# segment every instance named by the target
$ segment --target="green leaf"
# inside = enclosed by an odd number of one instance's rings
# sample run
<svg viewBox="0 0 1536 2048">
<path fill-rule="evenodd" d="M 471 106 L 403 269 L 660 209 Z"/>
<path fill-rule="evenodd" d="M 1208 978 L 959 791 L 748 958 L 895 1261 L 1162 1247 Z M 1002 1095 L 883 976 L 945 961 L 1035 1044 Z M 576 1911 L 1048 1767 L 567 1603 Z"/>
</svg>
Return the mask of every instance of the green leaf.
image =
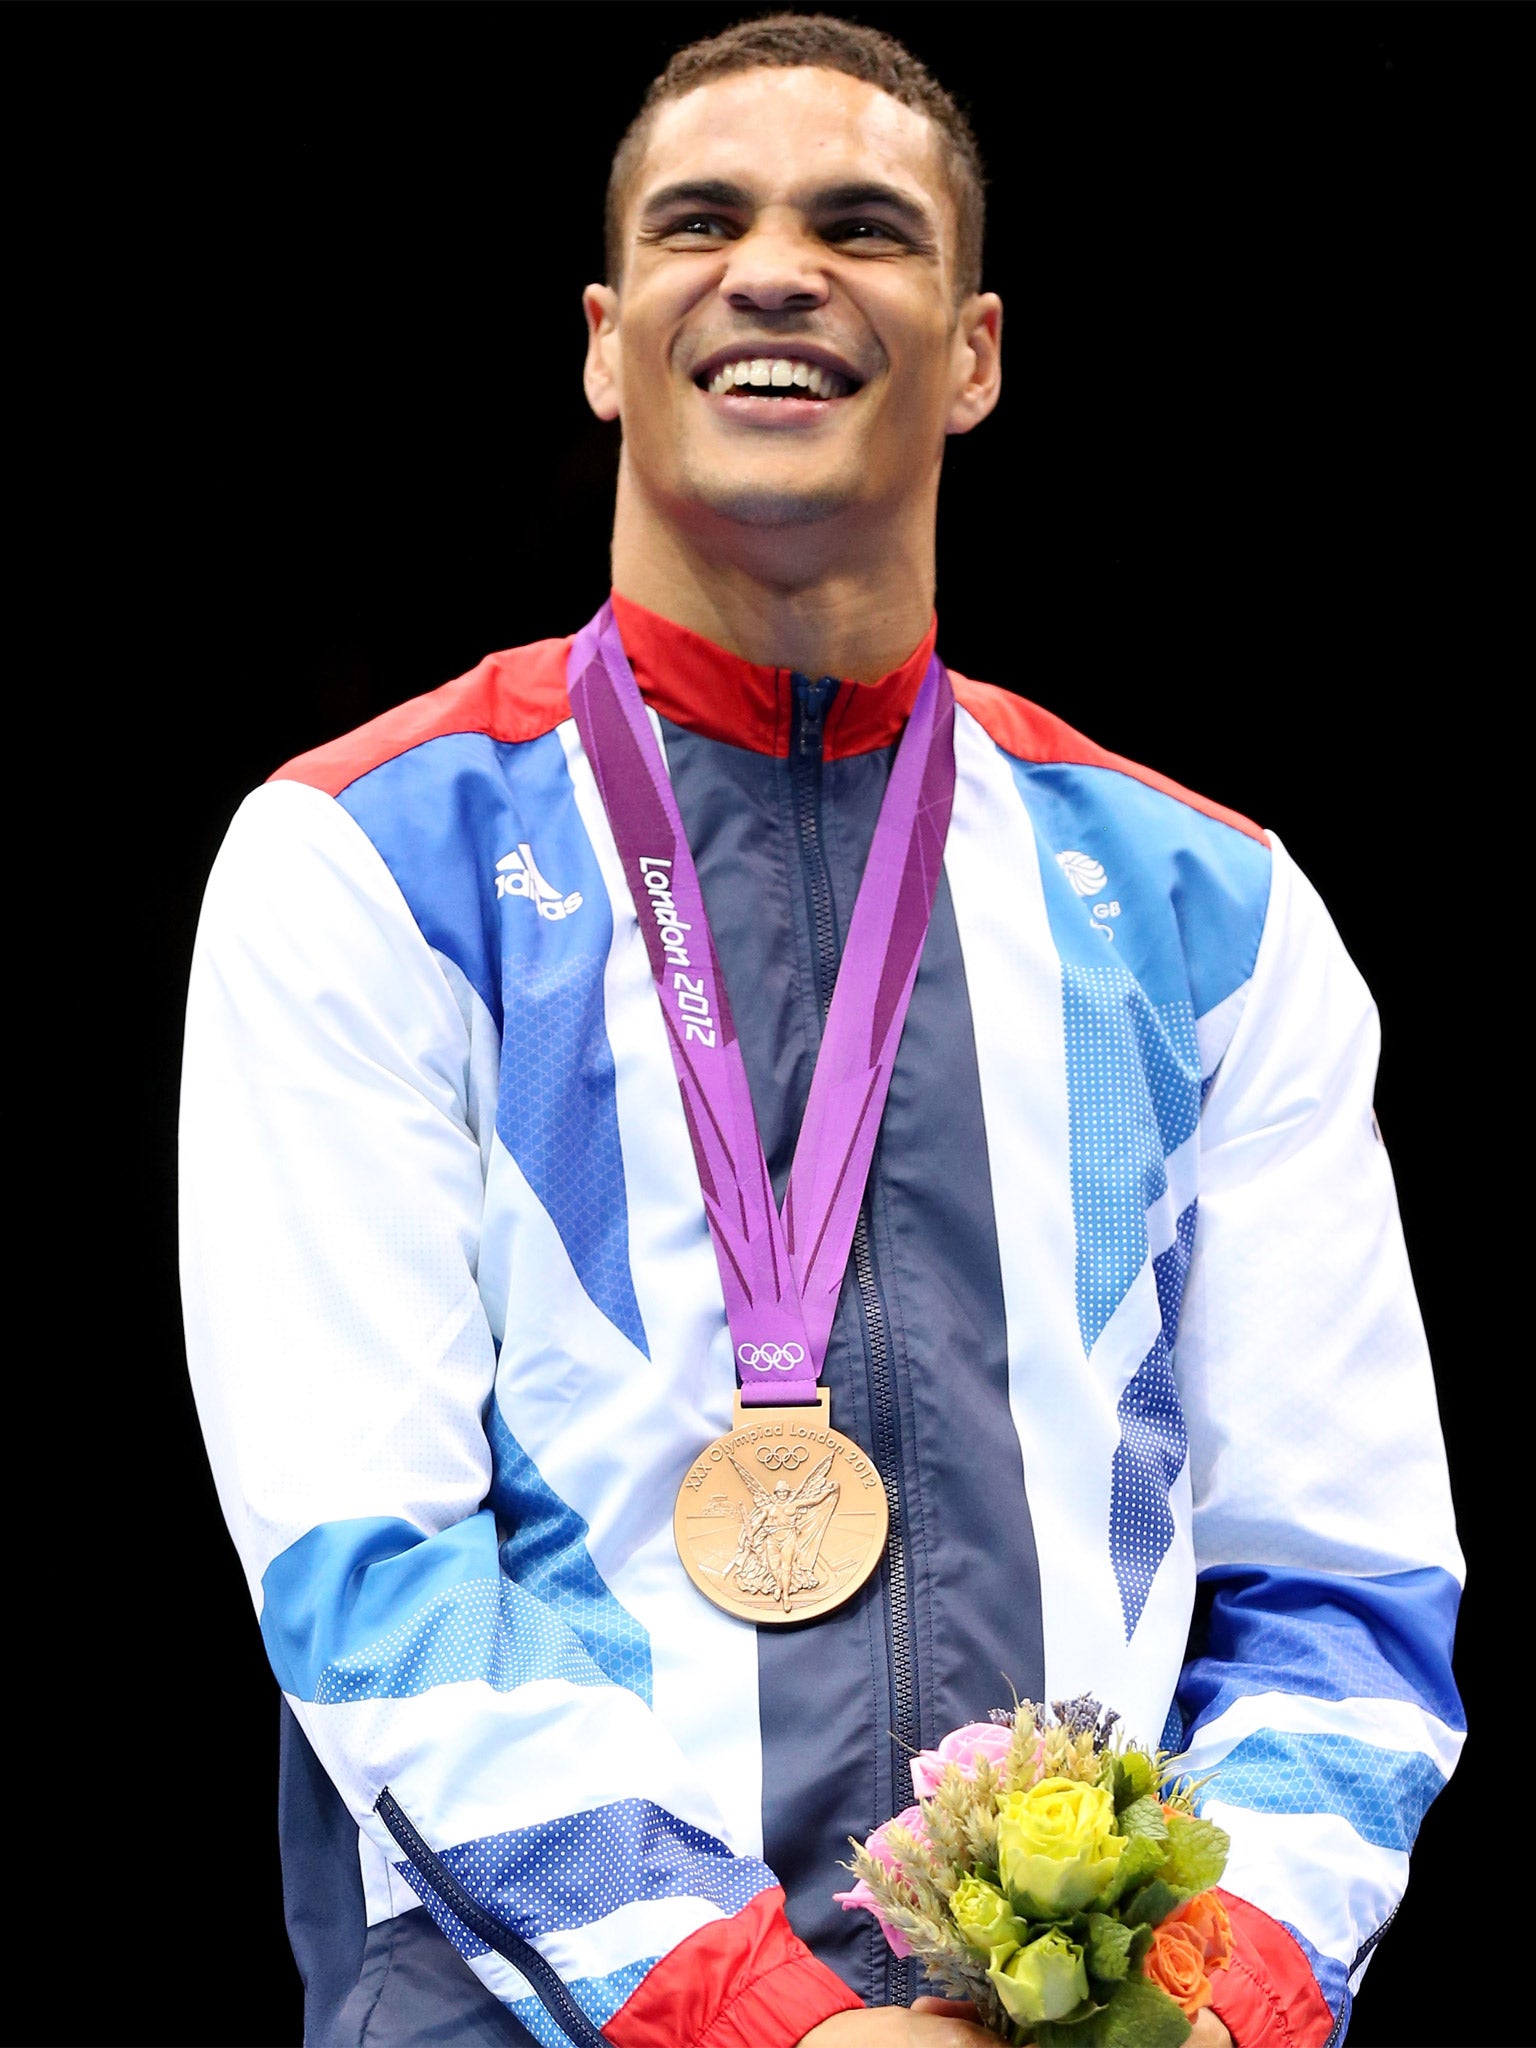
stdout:
<svg viewBox="0 0 1536 2048">
<path fill-rule="evenodd" d="M 1085 2013 L 1081 2020 L 1044 2023 L 1035 2028 L 1033 2037 L 1038 2048 L 1180 2048 L 1190 2033 L 1190 2024 L 1176 2003 L 1144 1977 L 1136 1976 L 1118 1985 L 1107 2005 Z"/>
<path fill-rule="evenodd" d="M 1095 1999 L 1091 1994 L 1076 2007 L 1053 2024 L 1065 2026 L 1076 2026 L 1103 2009 L 1108 1999 Z"/>
<path fill-rule="evenodd" d="M 1118 1813 L 1154 1790 L 1155 1772 L 1152 1759 L 1141 1751 L 1129 1750 L 1114 1760 L 1114 1803 Z"/>
<path fill-rule="evenodd" d="M 1160 1842 L 1167 1841 L 1169 1826 L 1158 1800 L 1149 1794 L 1136 1798 L 1117 1815 L 1117 1832 L 1132 1838 L 1147 1838 Z"/>
<path fill-rule="evenodd" d="M 1132 1931 L 1129 1955 L 1129 1961 L 1132 1968 L 1139 1968 L 1151 1946 L 1155 1930 L 1152 1925 L 1144 1923 L 1134 1927 Z"/>
<path fill-rule="evenodd" d="M 1128 1971 L 1133 1929 L 1104 1912 L 1089 1915 L 1085 1957 L 1086 1964 L 1091 1976 L 1113 1981 L 1124 1980 Z"/>
<path fill-rule="evenodd" d="M 1224 1830 L 1207 1820 L 1176 1815 L 1168 1821 L 1168 1850 L 1162 1874 L 1170 1883 L 1194 1893 L 1208 1889 L 1218 1883 L 1224 1871 L 1231 1841 Z"/>
<path fill-rule="evenodd" d="M 1143 1835 L 1128 1838 L 1118 1862 L 1112 1884 L 1100 1903 L 1107 1907 L 1129 1894 L 1161 1870 L 1167 1846 L 1163 1840 Z"/>
<path fill-rule="evenodd" d="M 1033 2030 L 1031 2037 L 1037 2048 L 1102 2048 L 1104 2025 L 1108 2017 L 1108 2007 L 1088 2004 L 1079 2009 L 1079 2017 L 1038 2024 Z"/>
<path fill-rule="evenodd" d="M 1179 2048 L 1188 2038 L 1192 2026 L 1177 2003 L 1142 1975 L 1126 1979 L 1104 2012 L 1102 2038 L 1095 2048 Z"/>
<path fill-rule="evenodd" d="M 1122 1917 L 1131 1925 L 1147 1924 L 1153 1926 L 1159 1924 L 1188 1895 L 1160 1879 L 1155 1879 L 1130 1898 L 1122 1910 Z"/>
</svg>

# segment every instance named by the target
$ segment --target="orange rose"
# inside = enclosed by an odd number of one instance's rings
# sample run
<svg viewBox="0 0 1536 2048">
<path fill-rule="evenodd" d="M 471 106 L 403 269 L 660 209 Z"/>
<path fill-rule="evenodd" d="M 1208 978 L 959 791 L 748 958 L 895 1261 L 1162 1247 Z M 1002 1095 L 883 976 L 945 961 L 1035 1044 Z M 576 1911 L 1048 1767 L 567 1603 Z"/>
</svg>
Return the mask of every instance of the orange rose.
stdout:
<svg viewBox="0 0 1536 2048">
<path fill-rule="evenodd" d="M 1209 1972 L 1227 1967 L 1233 1952 L 1233 1941 L 1229 1917 L 1217 1894 L 1212 1890 L 1197 1895 L 1176 1909 L 1162 1924 L 1166 1926 L 1181 1925 L 1190 1929 L 1201 1942 L 1205 1970 Z"/>
<path fill-rule="evenodd" d="M 1191 1926 L 1168 1919 L 1157 1927 L 1143 1965 L 1144 1974 L 1179 2004 L 1188 2019 L 1193 2020 L 1200 2010 L 1211 2003 L 1212 1992 L 1206 1971 L 1202 1941 Z"/>
</svg>

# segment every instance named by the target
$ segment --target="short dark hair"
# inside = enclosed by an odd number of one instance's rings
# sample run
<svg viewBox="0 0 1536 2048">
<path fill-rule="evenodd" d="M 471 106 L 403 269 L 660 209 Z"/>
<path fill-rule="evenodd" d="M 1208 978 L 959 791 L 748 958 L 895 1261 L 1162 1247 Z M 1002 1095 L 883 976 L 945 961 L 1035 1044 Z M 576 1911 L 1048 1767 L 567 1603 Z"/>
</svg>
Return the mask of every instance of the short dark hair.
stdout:
<svg viewBox="0 0 1536 2048">
<path fill-rule="evenodd" d="M 978 146 L 967 116 L 921 62 L 896 39 L 871 28 L 826 15 L 782 12 L 751 19 L 679 49 L 650 85 L 612 160 L 604 215 L 608 281 L 617 286 L 622 268 L 625 205 L 657 108 L 717 79 L 755 69 L 812 67 L 838 71 L 864 81 L 926 116 L 939 131 L 957 216 L 957 288 L 963 297 L 979 289 L 984 225 L 984 173 Z"/>
</svg>

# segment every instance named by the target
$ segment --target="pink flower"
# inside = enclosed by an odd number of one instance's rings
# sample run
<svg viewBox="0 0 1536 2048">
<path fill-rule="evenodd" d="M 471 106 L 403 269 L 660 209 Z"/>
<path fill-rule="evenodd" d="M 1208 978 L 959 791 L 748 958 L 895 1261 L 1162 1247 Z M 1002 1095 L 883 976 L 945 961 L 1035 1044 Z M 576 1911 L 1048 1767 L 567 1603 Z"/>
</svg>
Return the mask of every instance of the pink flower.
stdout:
<svg viewBox="0 0 1536 2048">
<path fill-rule="evenodd" d="M 1006 1760 L 1012 1745 L 1013 1731 L 1011 1726 L 985 1722 L 968 1724 L 945 1736 L 935 1750 L 924 1750 L 911 1759 L 910 1767 L 914 1792 L 918 1800 L 935 1797 L 947 1765 L 954 1762 L 966 1778 L 975 1776 L 979 1763 L 984 1761 L 999 1769 Z"/>
<path fill-rule="evenodd" d="M 868 1854 L 888 1871 L 900 1875 L 900 1859 L 889 1840 L 890 1830 L 900 1827 L 925 1844 L 928 1838 L 919 1807 L 912 1806 L 872 1832 L 864 1845 Z M 892 1952 L 899 1957 L 908 1956 L 913 1952 L 906 1938 L 886 1920 L 874 1895 L 865 1881 L 860 1878 L 850 1891 L 834 1894 L 834 1900 L 846 1910 L 866 1910 L 876 1919 Z"/>
<path fill-rule="evenodd" d="M 866 1851 L 889 1871 L 899 1871 L 899 1857 L 887 1839 L 892 1828 L 901 1828 L 916 1838 L 919 1843 L 927 1844 L 928 1836 L 919 1807 L 913 1805 L 875 1830 L 865 1843 Z"/>
<path fill-rule="evenodd" d="M 834 1894 L 834 1899 L 846 1910 L 862 1909 L 868 1911 L 877 1921 L 892 1952 L 899 1957 L 909 1956 L 912 1952 L 910 1945 L 904 1936 L 887 1922 L 866 1882 L 860 1879 L 850 1891 Z"/>
</svg>

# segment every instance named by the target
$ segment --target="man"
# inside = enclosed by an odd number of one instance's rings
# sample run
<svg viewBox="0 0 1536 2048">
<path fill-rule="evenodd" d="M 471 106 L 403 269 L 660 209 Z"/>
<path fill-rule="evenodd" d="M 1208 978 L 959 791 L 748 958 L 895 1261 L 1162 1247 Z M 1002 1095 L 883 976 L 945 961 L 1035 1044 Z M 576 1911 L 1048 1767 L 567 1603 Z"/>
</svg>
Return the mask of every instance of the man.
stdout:
<svg viewBox="0 0 1536 2048">
<path fill-rule="evenodd" d="M 1323 911 L 1277 842 L 1018 700 L 933 662 L 934 514 L 945 437 L 979 426 L 997 402 L 1001 305 L 980 289 L 981 176 L 968 130 L 947 96 L 889 39 L 821 17 L 771 17 L 683 51 L 653 88 L 613 164 L 608 283 L 586 292 L 593 410 L 623 427 L 610 612 L 576 637 L 517 649 L 282 771 L 242 809 L 220 854 L 198 940 L 184 1102 L 185 1290 L 193 1374 L 223 1498 L 287 1701 L 281 1790 L 289 1924 L 305 1981 L 310 2044 L 602 2039 L 624 2048 L 957 2048 L 984 2039 L 963 2009 L 919 2000 L 910 1965 L 834 1901 L 849 1838 L 905 1805 L 906 1757 L 1007 1698 L 1095 1694 L 1128 1724 L 1219 1773 L 1206 1808 L 1233 1838 L 1227 1882 L 1237 1947 L 1196 2048 L 1324 2048 L 1405 1882 L 1406 1852 L 1462 1725 L 1448 1675 L 1460 1574 L 1427 1361 L 1371 1104 L 1376 1041 L 1369 999 Z M 786 1588 L 771 1562 L 726 1574 L 753 1542 L 750 1512 L 722 1492 L 688 1504 L 693 1469 L 723 1472 L 740 1370 L 742 1403 L 790 1392 L 834 1448 L 837 1480 L 797 1496 L 826 1515 L 858 1509 L 865 1533 L 810 1545 Z M 832 1143 L 811 1086 L 852 1016 L 898 1045 L 844 1213 L 824 1329 L 793 1199 Z M 729 1232 L 755 1199 L 744 1149 L 725 1137 L 736 1042 L 795 1277 L 785 1331 L 739 1340 L 760 1298 L 739 1281 Z M 918 956 L 898 992 L 856 921 L 897 868 L 884 854 L 914 743 L 928 747 L 902 878 L 919 877 Z M 909 851 L 934 816 L 944 871 Z"/>
</svg>

